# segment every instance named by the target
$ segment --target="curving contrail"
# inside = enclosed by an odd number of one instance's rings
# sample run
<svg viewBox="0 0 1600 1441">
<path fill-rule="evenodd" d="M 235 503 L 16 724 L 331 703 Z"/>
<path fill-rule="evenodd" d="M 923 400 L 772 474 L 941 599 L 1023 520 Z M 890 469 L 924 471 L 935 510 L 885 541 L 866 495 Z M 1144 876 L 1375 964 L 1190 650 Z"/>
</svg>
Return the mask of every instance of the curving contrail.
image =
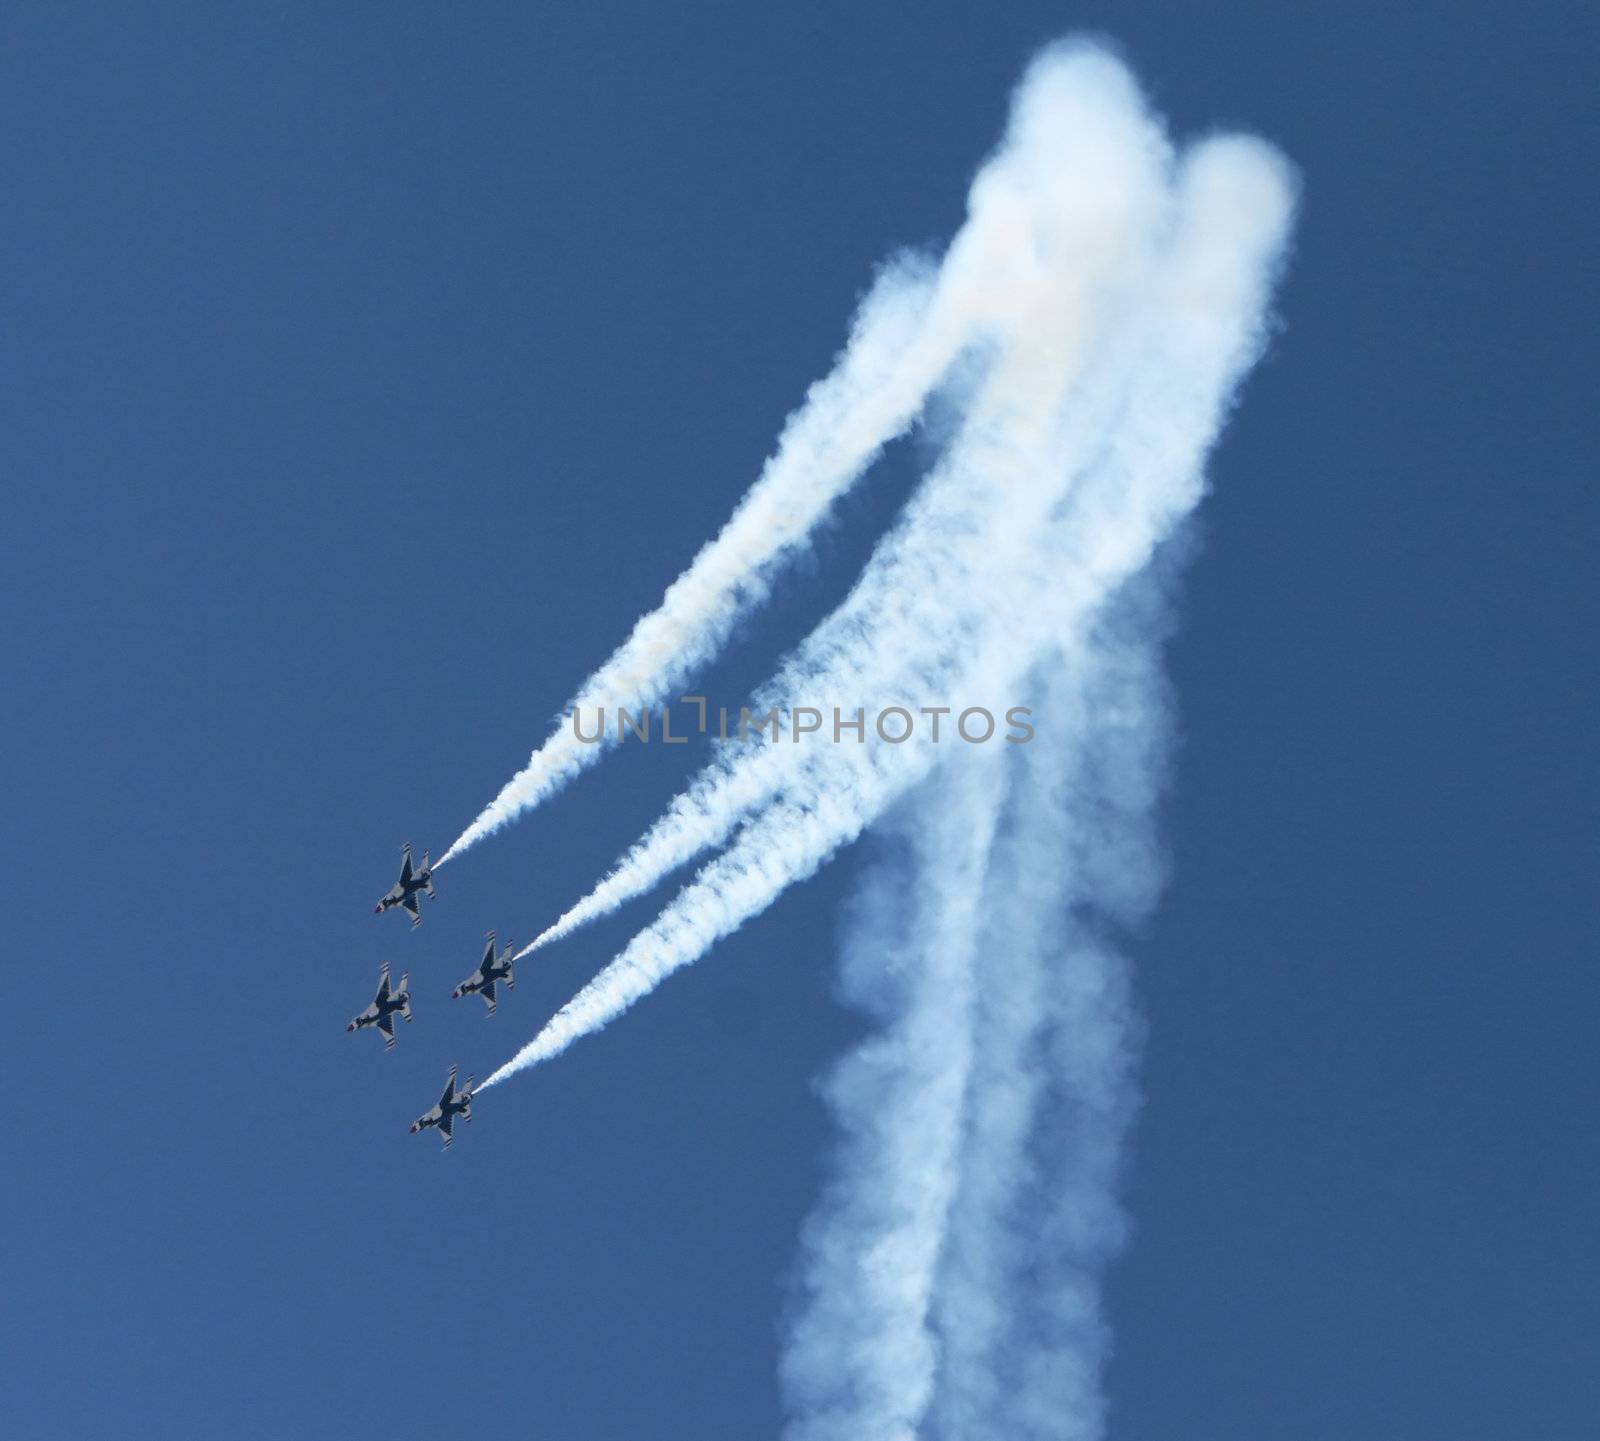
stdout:
<svg viewBox="0 0 1600 1441">
<path fill-rule="evenodd" d="M 755 714 L 796 702 L 851 713 L 867 695 L 909 704 L 952 695 L 980 637 L 1000 619 L 1003 593 L 1037 553 L 1037 531 L 1103 443 L 1155 329 L 1148 307 L 1170 216 L 1170 148 L 1125 73 L 1098 56 L 1080 52 L 1036 72 L 1018 95 L 1010 153 L 1040 158 L 1023 182 L 1008 168 L 990 173 L 989 188 L 1016 187 L 1007 207 L 1024 230 L 1033 263 L 1017 275 L 1012 301 L 1020 320 L 996 338 L 985 367 L 961 397 L 964 415 L 957 436 L 873 557 L 853 592 L 755 698 Z M 809 745 L 729 746 L 592 891 L 528 944 L 526 952 L 550 943 L 651 888 L 671 871 L 726 840 L 743 817 L 766 803 L 807 764 L 828 737 Z"/>
<path fill-rule="evenodd" d="M 644 709 L 670 696 L 723 645 L 740 617 L 765 600 L 775 575 L 888 442 L 907 429 L 961 353 L 1018 335 L 1037 336 L 1042 318 L 1035 310 L 1041 216 L 1065 228 L 1077 217 L 1081 242 L 1080 263 L 1091 269 L 1114 257 L 1120 238 L 1112 216 L 1129 176 L 1113 147 L 1099 147 L 1084 94 L 1042 80 L 1021 88 L 1006 139 L 978 174 L 969 192 L 968 217 L 938 267 L 906 255 L 888 264 L 860 309 L 851 337 L 830 375 L 812 387 L 803 406 L 789 418 L 774 455 L 726 525 L 571 701 L 567 713 Z M 546 799 L 596 760 L 615 736 L 603 728 L 600 742 L 584 743 L 564 717 L 532 757 L 435 863 L 443 864 Z M 1124 72 L 1106 64 L 1096 80 L 1110 91 L 1130 88 Z M 1077 164 L 1063 169 L 1061 147 L 1070 148 Z M 1078 90 L 1092 88 L 1086 73 Z"/>
<path fill-rule="evenodd" d="M 904 578 L 911 593 L 889 612 L 803 677 L 818 695 L 838 695 L 863 655 L 921 655 L 937 668 L 952 654 L 950 700 L 977 703 L 1017 685 L 1038 657 L 1081 629 L 1198 502 L 1203 491 L 1203 463 L 1239 380 L 1261 351 L 1264 316 L 1289 227 L 1294 191 L 1288 168 L 1271 148 L 1247 138 L 1202 141 L 1183 157 L 1175 181 L 1176 224 L 1136 312 L 1140 357 L 1098 433 L 1086 437 L 1064 425 L 1081 390 L 1076 364 L 1051 372 L 1052 331 L 1027 336 L 1030 365 L 1014 369 L 1014 390 L 964 428 L 954 444 L 972 486 L 991 487 L 1002 510 L 1028 492 L 1056 495 L 1063 470 L 1073 479 L 1049 523 L 1031 527 L 1002 588 L 976 594 L 942 570 Z M 814 870 L 930 770 L 939 752 L 931 745 L 817 746 L 771 801 L 748 817 L 732 847 L 716 859 L 528 1044 L 484 1083 L 491 1086 L 602 1026 Z M 1073 112 L 1081 95 L 1120 92 L 1136 117 L 1144 114 L 1137 92 L 1118 63 L 1095 51 L 1053 51 L 1034 66 L 1019 93 L 1017 111 L 1027 118 Z M 969 646 L 927 646 L 929 625 L 936 636 L 957 625 L 970 628 Z"/>
<path fill-rule="evenodd" d="M 1102 1435 L 1105 1328 L 1099 1305 L 1099 1276 L 1125 1235 L 1116 1193 L 1123 1139 L 1137 1099 L 1131 1072 L 1137 1031 L 1124 963 L 1105 933 L 1143 914 L 1161 877 L 1150 825 L 1168 726 L 1158 650 L 1165 633 L 1161 592 L 1141 572 L 1075 649 L 1046 657 L 1023 689 L 1044 722 L 1035 745 L 1005 753 L 958 753 L 876 828 L 894 847 L 870 872 L 849 909 L 840 967 L 845 999 L 881 1023 L 831 1074 L 823 1090 L 842 1133 L 830 1181 L 803 1232 L 799 1307 L 786 1333 L 782 1372 L 792 1441 L 852 1441 L 861 1436 L 916 1437 L 931 1420 L 933 1434 L 973 1441 L 1053 1441 Z"/>
<path fill-rule="evenodd" d="M 1124 586 L 1078 648 L 1045 658 L 1028 689 L 1044 720 L 1035 743 L 1016 755 L 1010 797 L 987 876 L 958 1192 L 949 1211 L 930 1327 L 939 1347 L 939 1376 L 929 1412 L 935 1434 L 987 1441 L 1057 1441 L 1103 1435 L 1102 1375 L 1107 1347 L 1100 1278 L 1126 1237 L 1117 1195 L 1125 1140 L 1138 1099 L 1133 1073 L 1140 1033 L 1125 959 L 1115 946 L 1115 933 L 1146 914 L 1165 872 L 1154 839 L 1153 811 L 1165 775 L 1169 709 L 1159 653 L 1169 627 L 1162 573 L 1171 566 L 1158 561 Z"/>
<path fill-rule="evenodd" d="M 830 1183 L 803 1237 L 802 1304 L 790 1332 L 781 1371 L 795 1421 L 786 1433 L 794 1441 L 853 1441 L 862 1436 L 912 1436 L 934 1393 L 940 1347 L 931 1325 L 949 1215 L 962 1184 L 965 1096 L 974 1060 L 974 1016 L 982 970 L 979 945 L 991 845 L 1005 792 L 1005 753 L 989 746 L 949 754 L 935 775 L 894 813 L 896 853 L 870 873 L 854 904 L 841 970 L 847 995 L 857 1006 L 885 1016 L 887 1023 L 834 1070 L 823 1089 L 843 1133 Z"/>
</svg>

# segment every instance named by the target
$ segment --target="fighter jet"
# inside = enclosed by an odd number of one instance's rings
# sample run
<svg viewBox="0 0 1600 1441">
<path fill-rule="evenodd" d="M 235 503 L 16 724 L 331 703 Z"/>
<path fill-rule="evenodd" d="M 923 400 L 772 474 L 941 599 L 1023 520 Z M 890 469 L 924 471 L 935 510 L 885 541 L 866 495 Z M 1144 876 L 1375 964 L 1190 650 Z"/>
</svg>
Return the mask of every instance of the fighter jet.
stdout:
<svg viewBox="0 0 1600 1441">
<path fill-rule="evenodd" d="M 482 959 L 472 975 L 457 986 L 451 994 L 454 999 L 470 993 L 480 993 L 487 1003 L 487 1015 L 493 1016 L 497 1008 L 497 984 L 503 981 L 507 989 L 514 989 L 512 942 L 508 941 L 497 961 L 495 954 L 496 934 L 492 929 L 486 936 L 486 949 Z"/>
<path fill-rule="evenodd" d="M 373 909 L 378 915 L 395 906 L 400 906 L 412 916 L 412 928 L 421 924 L 419 893 L 425 891 L 432 898 L 436 894 L 432 885 L 430 855 L 426 850 L 421 868 L 414 872 L 409 843 L 403 848 L 402 866 L 398 881 Z"/>
<path fill-rule="evenodd" d="M 437 1104 L 411 1125 L 410 1132 L 415 1134 L 429 1127 L 437 1127 L 441 1132 L 445 1150 L 452 1144 L 454 1120 L 457 1114 L 470 1123 L 473 1092 L 473 1077 L 469 1075 L 465 1087 L 458 1093 L 456 1087 L 457 1066 L 451 1065 L 446 1085 Z"/>
<path fill-rule="evenodd" d="M 403 973 L 398 988 L 391 994 L 389 965 L 385 963 L 382 968 L 375 1000 L 347 1025 L 347 1032 L 354 1032 L 373 1025 L 385 1036 L 385 1047 L 387 1051 L 395 1047 L 394 1018 L 397 1013 L 410 1023 L 412 1017 L 408 987 L 408 973 Z"/>
</svg>

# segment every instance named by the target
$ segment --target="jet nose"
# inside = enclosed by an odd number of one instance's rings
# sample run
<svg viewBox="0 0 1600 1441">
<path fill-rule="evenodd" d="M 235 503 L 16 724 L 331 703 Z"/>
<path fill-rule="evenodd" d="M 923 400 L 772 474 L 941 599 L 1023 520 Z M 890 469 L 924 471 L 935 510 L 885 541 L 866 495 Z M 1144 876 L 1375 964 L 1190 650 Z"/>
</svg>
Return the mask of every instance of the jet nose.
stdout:
<svg viewBox="0 0 1600 1441">
<path fill-rule="evenodd" d="M 347 1032 L 353 1032 L 356 1028 L 355 1024 L 356 1023 L 352 1022 L 347 1024 Z"/>
<path fill-rule="evenodd" d="M 410 1133 L 414 1134 L 418 1132 L 420 1124 L 414 1123 L 410 1127 Z"/>
</svg>

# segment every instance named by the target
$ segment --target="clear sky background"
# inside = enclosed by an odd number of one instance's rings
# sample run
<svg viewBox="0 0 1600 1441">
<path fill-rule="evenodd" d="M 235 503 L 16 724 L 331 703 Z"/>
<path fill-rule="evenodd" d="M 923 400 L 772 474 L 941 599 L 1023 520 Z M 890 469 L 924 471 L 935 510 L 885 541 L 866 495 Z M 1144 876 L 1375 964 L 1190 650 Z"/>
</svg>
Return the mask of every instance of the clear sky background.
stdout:
<svg viewBox="0 0 1600 1441">
<path fill-rule="evenodd" d="M 464 1436 L 552 1441 L 748 1441 L 777 1431 L 775 1354 L 797 1230 L 821 1179 L 829 1129 L 811 1081 L 861 1030 L 831 996 L 832 946 L 849 853 L 598 1038 L 486 1095 L 451 1155 L 405 1133 L 454 1062 L 485 1075 L 655 912 L 649 901 L 527 963 L 496 1018 L 450 996 L 489 926 L 526 938 L 584 890 L 680 784 L 694 755 L 637 746 L 442 874 L 422 930 L 369 914 L 405 839 L 441 850 L 522 761 L 567 697 L 731 510 L 890 248 L 948 237 L 1024 62 L 1041 41 L 1085 27 L 1113 35 L 1179 133 L 1240 124 L 1276 141 L 1303 169 L 1305 200 L 1277 338 L 1220 450 L 1172 659 L 1183 736 L 1164 826 L 1175 879 L 1136 955 L 1149 1034 L 1130 1200 L 1136 1233 L 1111 1278 L 1113 1438 L 1562 1441 L 1599 1435 L 1596 665 L 1594 61 L 1600 26 L 1589 4 L 964 4 L 20 3 L 8 8 L 0 57 L 0 767 L 6 858 L 0 1044 L 11 1096 L 0 1212 L 0 1431 L 15 1438 Z M 897 451 L 706 683 L 734 700 L 838 598 L 914 478 L 915 448 Z M 342 1027 L 369 998 L 381 960 L 412 972 L 417 1017 L 394 1054 Z"/>
</svg>

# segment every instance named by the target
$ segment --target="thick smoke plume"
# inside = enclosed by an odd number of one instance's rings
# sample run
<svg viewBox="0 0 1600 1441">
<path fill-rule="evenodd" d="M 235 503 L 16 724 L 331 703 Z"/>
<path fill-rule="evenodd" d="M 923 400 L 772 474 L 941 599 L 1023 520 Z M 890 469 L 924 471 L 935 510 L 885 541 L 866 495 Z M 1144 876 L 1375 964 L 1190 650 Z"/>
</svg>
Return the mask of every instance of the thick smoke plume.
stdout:
<svg viewBox="0 0 1600 1441">
<path fill-rule="evenodd" d="M 1086 218 L 1098 208 L 1101 226 L 1079 226 L 1080 262 L 1094 268 L 1112 258 L 1125 220 L 1116 213 L 1128 175 L 1117 170 L 1113 146 L 1099 149 L 1090 130 L 1079 128 L 1066 163 L 1053 149 L 1072 118 L 1028 115 L 1028 108 L 1073 103 L 1066 92 L 1037 85 L 1019 98 L 1013 132 L 971 185 L 967 220 L 937 267 L 914 255 L 901 255 L 886 265 L 858 312 L 850 338 L 831 373 L 812 387 L 803 405 L 791 416 L 762 474 L 716 539 L 709 543 L 570 703 L 568 712 L 639 711 L 671 696 L 724 645 L 739 618 L 764 601 L 774 578 L 887 443 L 905 431 L 960 355 L 1010 338 L 1024 351 L 1041 328 L 1038 247 L 1043 211 Z M 584 744 L 564 718 L 540 748 L 439 859 L 441 865 L 548 798 L 601 756 L 613 731 L 596 744 Z M 1056 310 L 1057 344 L 1065 345 L 1078 318 Z"/>
<path fill-rule="evenodd" d="M 1252 139 L 1205 140 L 1179 159 L 1169 178 L 1147 137 L 1153 125 L 1124 71 L 1095 51 L 1052 53 L 1034 68 L 1019 95 L 1015 127 L 1062 125 L 1055 152 L 1071 154 L 1074 136 L 1090 135 L 1123 182 L 1112 194 L 1142 195 L 1142 176 L 1171 192 L 1171 204 L 1120 211 L 1148 215 L 1147 245 L 1118 232 L 1116 252 L 1124 258 L 1098 297 L 1113 313 L 1070 334 L 1105 337 L 1091 356 L 1057 343 L 1056 312 L 1042 306 L 1041 332 L 1022 329 L 991 363 L 968 418 L 936 469 L 935 495 L 968 492 L 982 498 L 977 507 L 914 506 L 907 528 L 927 534 L 916 565 L 899 565 L 905 534 L 881 547 L 855 592 L 784 669 L 776 685 L 792 705 L 845 703 L 877 686 L 916 685 L 958 710 L 1014 692 L 1041 654 L 1072 643 L 1111 594 L 1139 569 L 1203 494 L 1203 462 L 1240 378 L 1261 350 L 1266 309 L 1291 214 L 1291 178 L 1274 152 Z M 771 746 L 724 757 L 665 818 L 670 862 L 738 833 L 732 843 L 490 1082 L 551 1056 L 609 1020 L 814 870 L 932 768 L 939 749 L 925 739 L 896 746 L 878 742 Z M 635 856 L 604 884 L 625 895 L 641 888 L 627 877 Z M 661 873 L 652 849 L 648 879 Z"/>
</svg>

